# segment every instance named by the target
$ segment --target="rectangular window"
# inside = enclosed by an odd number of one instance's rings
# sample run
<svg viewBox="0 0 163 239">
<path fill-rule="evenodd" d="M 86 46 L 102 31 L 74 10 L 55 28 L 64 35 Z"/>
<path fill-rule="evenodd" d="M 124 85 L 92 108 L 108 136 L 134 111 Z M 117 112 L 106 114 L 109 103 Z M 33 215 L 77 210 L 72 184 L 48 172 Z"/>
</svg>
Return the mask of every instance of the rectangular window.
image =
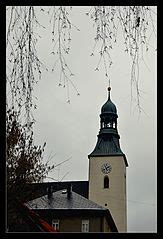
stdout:
<svg viewBox="0 0 163 239">
<path fill-rule="evenodd" d="M 89 232 L 89 220 L 82 220 L 82 227 L 81 231 L 84 232 Z"/>
<path fill-rule="evenodd" d="M 57 231 L 59 231 L 59 220 L 57 219 L 53 219 L 52 222 L 52 227 Z"/>
</svg>

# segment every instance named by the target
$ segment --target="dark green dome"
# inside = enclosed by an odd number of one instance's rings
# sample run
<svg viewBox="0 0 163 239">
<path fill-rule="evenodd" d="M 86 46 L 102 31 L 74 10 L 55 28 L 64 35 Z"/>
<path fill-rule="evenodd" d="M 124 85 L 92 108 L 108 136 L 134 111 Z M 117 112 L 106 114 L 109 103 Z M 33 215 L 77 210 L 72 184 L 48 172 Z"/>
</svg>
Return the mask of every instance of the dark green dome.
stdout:
<svg viewBox="0 0 163 239">
<path fill-rule="evenodd" d="M 111 88 L 109 86 L 108 91 L 108 99 L 106 103 L 102 106 L 101 111 L 102 115 L 104 113 L 110 113 L 117 114 L 117 110 L 115 104 L 111 101 L 110 96 L 110 92 Z"/>
<path fill-rule="evenodd" d="M 101 109 L 101 113 L 115 113 L 116 115 L 117 111 L 116 107 L 113 102 L 109 99 L 102 107 Z"/>
</svg>

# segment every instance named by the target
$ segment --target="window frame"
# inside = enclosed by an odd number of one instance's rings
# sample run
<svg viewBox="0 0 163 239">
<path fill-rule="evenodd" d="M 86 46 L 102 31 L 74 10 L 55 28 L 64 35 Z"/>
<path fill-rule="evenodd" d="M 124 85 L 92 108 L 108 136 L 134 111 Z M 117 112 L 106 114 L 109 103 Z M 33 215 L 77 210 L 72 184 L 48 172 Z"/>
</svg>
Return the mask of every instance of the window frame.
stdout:
<svg viewBox="0 0 163 239">
<path fill-rule="evenodd" d="M 81 232 L 89 232 L 89 219 L 82 219 L 81 230 Z"/>
<path fill-rule="evenodd" d="M 59 231 L 60 222 L 59 219 L 52 219 L 52 227 L 57 231 Z"/>
</svg>

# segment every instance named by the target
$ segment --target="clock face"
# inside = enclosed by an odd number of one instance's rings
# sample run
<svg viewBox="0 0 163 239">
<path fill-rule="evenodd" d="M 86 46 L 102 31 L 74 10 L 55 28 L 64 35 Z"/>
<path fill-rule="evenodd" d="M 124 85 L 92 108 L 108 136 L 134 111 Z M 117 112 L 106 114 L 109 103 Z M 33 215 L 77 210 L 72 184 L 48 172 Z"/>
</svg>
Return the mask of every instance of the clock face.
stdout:
<svg viewBox="0 0 163 239">
<path fill-rule="evenodd" d="M 104 163 L 101 168 L 101 171 L 105 174 L 107 174 L 111 172 L 112 168 L 110 164 L 108 163 Z"/>
</svg>

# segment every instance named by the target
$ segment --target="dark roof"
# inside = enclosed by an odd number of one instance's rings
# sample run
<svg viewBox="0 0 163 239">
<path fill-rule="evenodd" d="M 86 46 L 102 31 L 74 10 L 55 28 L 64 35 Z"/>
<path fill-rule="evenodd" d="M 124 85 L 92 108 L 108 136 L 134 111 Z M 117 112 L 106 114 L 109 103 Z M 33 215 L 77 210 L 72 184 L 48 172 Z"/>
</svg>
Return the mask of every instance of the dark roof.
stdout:
<svg viewBox="0 0 163 239">
<path fill-rule="evenodd" d="M 98 134 L 98 139 L 95 147 L 91 154 L 88 155 L 89 159 L 91 156 L 96 157 L 101 156 L 99 157 L 108 156 L 123 156 L 126 166 L 128 166 L 127 160 L 125 155 L 122 151 L 119 144 L 119 137 L 115 137 L 113 133 L 115 132 L 111 132 L 110 136 L 109 133 L 104 131 L 112 131 L 115 129 L 101 129 L 99 135 Z"/>
<path fill-rule="evenodd" d="M 109 86 L 108 89 L 108 99 L 106 103 L 102 106 L 101 111 L 100 118 L 101 128 L 99 132 L 98 139 L 96 145 L 94 149 L 88 156 L 88 158 L 92 157 L 96 157 L 101 156 L 99 157 L 110 156 L 123 156 L 126 166 L 128 166 L 127 160 L 125 155 L 122 151 L 120 147 L 119 141 L 120 137 L 118 133 L 117 126 L 117 117 L 118 119 L 117 111 L 116 107 L 110 98 L 110 92 L 111 88 Z"/>
<path fill-rule="evenodd" d="M 99 216 L 100 217 L 105 215 L 106 219 L 114 232 L 118 231 L 114 221 L 111 215 L 109 210 L 86 198 L 72 191 L 71 196 L 68 200 L 67 195 L 67 190 L 60 190 L 56 192 L 53 192 L 51 197 L 49 200 L 48 195 L 46 195 L 38 198 L 28 202 L 24 205 L 26 205 L 33 210 L 38 212 L 38 213 L 43 215 L 45 216 L 46 214 L 50 215 L 54 210 L 55 212 L 55 216 L 62 216 L 60 217 L 67 216 L 80 216 L 82 215 L 95 217 Z"/>
<path fill-rule="evenodd" d="M 123 156 L 126 166 L 128 166 L 127 160 L 125 155 L 120 148 L 118 140 L 116 137 L 112 137 L 111 141 L 109 137 L 106 138 L 100 137 L 99 137 L 96 144 L 95 148 L 92 153 L 88 155 L 89 159 L 91 156 L 96 157 L 101 156 L 99 157 L 108 156 Z"/>
<path fill-rule="evenodd" d="M 47 195 L 43 196 L 33 200 L 26 203 L 26 205 L 32 209 L 91 209 L 105 210 L 107 209 L 99 205 L 92 201 L 91 201 L 84 197 L 72 191 L 70 199 L 67 198 L 67 190 L 60 190 L 56 192 L 53 192 L 51 198 L 50 196 L 50 200 Z"/>
<path fill-rule="evenodd" d="M 116 138 L 111 140 L 110 141 L 109 137 L 106 139 L 105 139 L 102 137 L 101 136 L 98 140 L 94 150 L 93 151 L 90 155 L 91 156 L 99 156 L 104 155 L 102 156 L 115 155 L 123 155 L 123 153 L 118 145 L 117 139 Z"/>
<path fill-rule="evenodd" d="M 117 114 L 117 110 L 115 105 L 109 98 L 108 101 L 103 105 L 101 109 L 101 113 L 108 113 L 109 114 L 110 113 Z"/>
<path fill-rule="evenodd" d="M 102 106 L 101 110 L 101 114 L 105 114 L 104 113 L 117 115 L 117 110 L 115 104 L 111 101 L 110 96 L 110 92 L 111 88 L 109 86 L 108 88 L 108 99 L 104 105 Z"/>
</svg>

